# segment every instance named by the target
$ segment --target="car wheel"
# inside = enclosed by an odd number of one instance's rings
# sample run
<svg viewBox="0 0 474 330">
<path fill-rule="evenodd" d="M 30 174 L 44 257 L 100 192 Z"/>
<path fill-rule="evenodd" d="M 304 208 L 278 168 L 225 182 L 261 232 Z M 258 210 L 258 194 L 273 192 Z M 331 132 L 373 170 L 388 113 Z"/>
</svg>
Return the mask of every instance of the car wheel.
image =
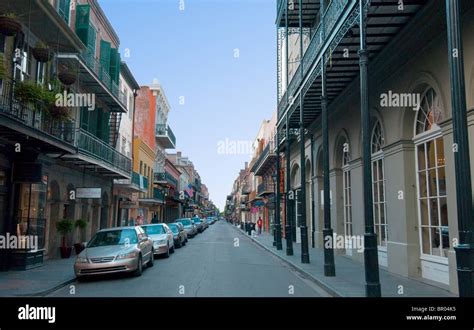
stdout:
<svg viewBox="0 0 474 330">
<path fill-rule="evenodd" d="M 167 250 L 165 256 L 165 258 L 169 258 L 170 254 L 170 249 L 168 244 L 167 246 Z"/>
<path fill-rule="evenodd" d="M 181 248 L 183 245 L 180 239 L 178 243 L 176 243 L 176 247 L 179 248 Z"/>
<path fill-rule="evenodd" d="M 135 277 L 136 275 L 137 277 L 142 275 L 143 269 L 142 258 L 141 253 L 138 258 L 138 263 L 137 268 L 134 273 Z"/>
<path fill-rule="evenodd" d="M 182 242 L 182 246 L 185 246 L 187 241 L 187 239 L 186 239 Z"/>
<path fill-rule="evenodd" d="M 154 251 L 152 248 L 151 253 L 151 254 L 149 262 L 147 264 L 148 267 L 153 267 L 154 265 Z"/>
<path fill-rule="evenodd" d="M 175 251 L 175 249 L 174 244 L 170 251 L 172 253 L 176 252 Z"/>
</svg>

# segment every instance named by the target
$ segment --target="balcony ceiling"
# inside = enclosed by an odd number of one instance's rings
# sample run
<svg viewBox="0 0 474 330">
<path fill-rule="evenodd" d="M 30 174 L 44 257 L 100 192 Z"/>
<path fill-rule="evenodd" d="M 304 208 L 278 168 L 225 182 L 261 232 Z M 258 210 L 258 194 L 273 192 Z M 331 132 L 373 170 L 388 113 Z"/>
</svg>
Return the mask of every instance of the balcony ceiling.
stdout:
<svg viewBox="0 0 474 330">
<path fill-rule="evenodd" d="M 80 152 L 80 153 L 64 155 L 58 155 L 59 158 L 65 162 L 68 163 L 77 168 L 81 168 L 88 171 L 105 177 L 109 177 L 115 179 L 130 179 L 132 174 L 111 165 L 104 161 L 98 159 L 98 158 L 90 156 L 84 153 Z"/>
<path fill-rule="evenodd" d="M 367 48 L 369 51 L 369 71 L 370 69 L 370 63 L 377 58 L 378 54 L 410 23 L 413 18 L 428 2 L 428 0 L 404 0 L 404 11 L 398 10 L 398 0 L 381 0 L 372 2 L 369 8 L 367 24 Z M 353 26 L 348 32 L 333 51 L 330 62 L 327 66 L 326 77 L 326 86 L 328 105 L 342 93 L 348 86 L 352 82 L 359 77 L 359 62 L 358 51 L 360 47 L 359 30 L 358 26 Z M 314 81 L 308 90 L 304 98 L 304 122 L 305 128 L 309 126 L 319 117 L 321 110 L 321 76 L 319 75 Z M 289 128 L 299 128 L 299 121 L 300 117 L 299 108 L 299 102 L 295 101 L 289 110 L 290 117 Z M 344 57 L 344 49 L 349 49 L 349 57 Z M 281 128 L 286 127 L 284 119 L 279 126 Z M 286 146 L 281 144 L 280 152 Z"/>
<path fill-rule="evenodd" d="M 55 51 L 64 52 L 78 52 L 86 48 L 84 45 L 63 19 L 59 15 L 51 4 L 46 0 L 4 0 L 0 2 L 0 13 L 15 13 L 25 28 L 29 28 L 32 32 L 36 36 Z"/>
</svg>

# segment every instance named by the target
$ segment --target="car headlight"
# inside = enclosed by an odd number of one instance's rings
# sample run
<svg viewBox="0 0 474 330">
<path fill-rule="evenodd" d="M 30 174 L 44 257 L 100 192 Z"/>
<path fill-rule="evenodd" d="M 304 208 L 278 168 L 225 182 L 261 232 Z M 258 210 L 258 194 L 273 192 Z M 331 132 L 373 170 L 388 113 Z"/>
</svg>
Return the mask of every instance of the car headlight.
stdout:
<svg viewBox="0 0 474 330">
<path fill-rule="evenodd" d="M 77 257 L 76 259 L 76 263 L 87 263 L 89 262 L 87 258 L 81 257 Z"/>
<path fill-rule="evenodd" d="M 119 254 L 116 259 L 118 260 L 119 259 L 129 259 L 136 258 L 138 256 L 138 252 L 134 251 L 135 252 L 132 252 L 124 254 Z"/>
</svg>

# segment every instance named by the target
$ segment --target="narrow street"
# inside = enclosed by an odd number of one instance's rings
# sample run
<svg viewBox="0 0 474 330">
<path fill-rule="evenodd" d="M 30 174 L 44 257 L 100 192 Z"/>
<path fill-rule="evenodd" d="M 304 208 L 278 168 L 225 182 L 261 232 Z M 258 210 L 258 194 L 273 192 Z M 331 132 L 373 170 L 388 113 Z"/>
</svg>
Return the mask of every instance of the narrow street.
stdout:
<svg viewBox="0 0 474 330">
<path fill-rule="evenodd" d="M 190 240 L 185 247 L 178 249 L 167 259 L 161 257 L 155 260 L 154 267 L 145 269 L 141 277 L 123 276 L 110 276 L 93 279 L 83 282 L 75 282 L 49 295 L 53 297 L 293 297 L 323 297 L 329 295 L 312 282 L 299 275 L 278 259 L 253 243 L 242 232 L 223 221 L 219 221 L 201 234 Z M 71 294 L 71 286 L 74 286 L 75 294 Z M 238 246 L 234 246 L 234 242 L 238 242 Z"/>
</svg>

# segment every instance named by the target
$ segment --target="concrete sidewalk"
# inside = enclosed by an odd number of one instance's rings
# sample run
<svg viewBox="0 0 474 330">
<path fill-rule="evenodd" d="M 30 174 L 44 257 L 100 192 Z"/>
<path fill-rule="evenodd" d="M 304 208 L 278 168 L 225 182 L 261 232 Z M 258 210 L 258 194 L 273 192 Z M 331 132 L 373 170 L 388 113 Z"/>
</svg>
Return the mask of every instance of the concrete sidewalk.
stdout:
<svg viewBox="0 0 474 330">
<path fill-rule="evenodd" d="M 328 277 L 324 276 L 324 250 L 316 248 L 309 247 L 310 260 L 310 264 L 301 264 L 301 244 L 293 243 L 294 256 L 286 256 L 286 242 L 283 240 L 283 250 L 277 251 L 273 244 L 273 236 L 263 232 L 261 236 L 250 236 L 245 233 L 238 227 L 232 226 L 238 231 L 294 268 L 310 277 L 321 286 L 330 293 L 335 296 L 348 297 L 365 297 L 365 274 L 364 265 L 347 257 L 335 255 L 335 259 L 336 277 Z M 379 273 L 382 293 L 382 297 L 457 297 L 449 291 L 419 280 L 408 278 L 380 269 Z M 402 295 L 399 292 L 401 287 L 403 291 Z"/>
<path fill-rule="evenodd" d="M 42 266 L 24 271 L 12 271 L 0 272 L 0 297 L 25 296 L 43 296 L 53 291 L 58 288 L 73 282 L 75 278 L 73 266 L 76 257 L 72 256 L 68 259 L 54 259 L 45 261 Z"/>
</svg>

